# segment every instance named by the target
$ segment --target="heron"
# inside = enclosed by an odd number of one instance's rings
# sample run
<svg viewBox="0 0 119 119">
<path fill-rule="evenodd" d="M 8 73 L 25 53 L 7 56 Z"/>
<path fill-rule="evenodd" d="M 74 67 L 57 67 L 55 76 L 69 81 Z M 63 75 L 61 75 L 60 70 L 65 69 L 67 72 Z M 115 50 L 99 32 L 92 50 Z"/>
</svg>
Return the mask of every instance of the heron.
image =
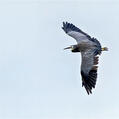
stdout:
<svg viewBox="0 0 119 119">
<path fill-rule="evenodd" d="M 108 48 L 106 47 L 102 47 L 100 43 L 96 38 L 92 37 L 86 33 L 82 31 L 82 30 L 71 23 L 65 22 L 63 22 L 63 26 L 62 28 L 66 34 L 67 34 L 76 40 L 77 44 L 69 46 L 69 47 L 64 48 L 64 50 L 69 49 L 74 53 L 80 52 L 81 54 L 81 60 L 82 58 L 81 65 L 81 71 L 82 83 L 82 87 L 84 87 L 88 95 L 91 94 L 92 94 L 92 89 L 95 88 L 96 83 L 97 79 L 97 73 L 98 65 L 97 67 L 99 60 L 99 56 L 102 52 L 103 51 L 108 51 Z"/>
</svg>

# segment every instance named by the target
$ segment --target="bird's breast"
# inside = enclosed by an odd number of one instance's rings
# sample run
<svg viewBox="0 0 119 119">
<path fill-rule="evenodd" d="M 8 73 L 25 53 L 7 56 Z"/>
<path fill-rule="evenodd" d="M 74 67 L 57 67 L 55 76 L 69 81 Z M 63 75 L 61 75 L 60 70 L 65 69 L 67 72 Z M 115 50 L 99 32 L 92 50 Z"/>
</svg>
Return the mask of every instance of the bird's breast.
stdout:
<svg viewBox="0 0 119 119">
<path fill-rule="evenodd" d="M 91 49 L 95 47 L 95 45 L 90 42 L 80 42 L 78 45 L 78 50 L 83 51 L 87 51 L 85 50 Z"/>
</svg>

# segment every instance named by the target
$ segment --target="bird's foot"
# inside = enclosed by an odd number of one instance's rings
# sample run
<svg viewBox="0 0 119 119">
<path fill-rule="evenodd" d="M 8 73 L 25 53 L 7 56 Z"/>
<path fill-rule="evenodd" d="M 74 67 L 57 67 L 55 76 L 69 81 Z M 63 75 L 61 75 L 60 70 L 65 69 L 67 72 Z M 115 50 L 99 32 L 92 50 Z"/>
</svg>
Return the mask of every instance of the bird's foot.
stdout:
<svg viewBox="0 0 119 119">
<path fill-rule="evenodd" d="M 104 51 L 108 51 L 108 48 L 106 47 L 104 47 L 100 50 Z"/>
</svg>

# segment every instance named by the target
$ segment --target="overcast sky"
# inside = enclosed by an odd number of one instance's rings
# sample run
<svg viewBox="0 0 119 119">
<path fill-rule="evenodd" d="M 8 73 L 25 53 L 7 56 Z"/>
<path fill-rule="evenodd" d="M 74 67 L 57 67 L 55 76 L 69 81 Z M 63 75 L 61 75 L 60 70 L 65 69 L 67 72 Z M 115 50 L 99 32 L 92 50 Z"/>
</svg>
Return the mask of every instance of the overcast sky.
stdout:
<svg viewBox="0 0 119 119">
<path fill-rule="evenodd" d="M 0 3 L 0 119 L 119 119 L 119 71 L 119 37 L 118 39 L 119 31 L 119 2 L 117 1 L 98 0 L 97 2 L 93 0 L 89 2 L 88 0 L 83 1 L 59 0 L 47 0 L 43 1 L 37 0 L 1 0 Z M 92 95 L 87 95 L 86 91 L 81 85 L 80 67 L 81 59 L 79 52 L 74 54 L 69 51 L 63 51 L 63 48 L 76 43 L 75 40 L 65 34 L 61 28 L 63 21 L 71 22 L 93 37 L 95 37 L 101 42 L 102 46 L 106 46 L 109 47 L 109 51 L 101 54 L 100 59 L 96 89 L 94 89 Z"/>
</svg>

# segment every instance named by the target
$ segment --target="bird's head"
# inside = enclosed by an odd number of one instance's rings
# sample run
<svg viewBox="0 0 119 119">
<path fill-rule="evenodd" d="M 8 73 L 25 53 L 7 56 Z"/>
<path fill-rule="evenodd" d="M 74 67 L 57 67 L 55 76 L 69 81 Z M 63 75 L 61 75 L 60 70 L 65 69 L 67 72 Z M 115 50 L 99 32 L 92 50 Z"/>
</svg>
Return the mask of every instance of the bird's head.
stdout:
<svg viewBox="0 0 119 119">
<path fill-rule="evenodd" d="M 72 52 L 80 52 L 78 46 L 79 45 L 71 45 L 71 46 L 64 48 L 64 50 L 69 49 L 71 49 Z"/>
</svg>

